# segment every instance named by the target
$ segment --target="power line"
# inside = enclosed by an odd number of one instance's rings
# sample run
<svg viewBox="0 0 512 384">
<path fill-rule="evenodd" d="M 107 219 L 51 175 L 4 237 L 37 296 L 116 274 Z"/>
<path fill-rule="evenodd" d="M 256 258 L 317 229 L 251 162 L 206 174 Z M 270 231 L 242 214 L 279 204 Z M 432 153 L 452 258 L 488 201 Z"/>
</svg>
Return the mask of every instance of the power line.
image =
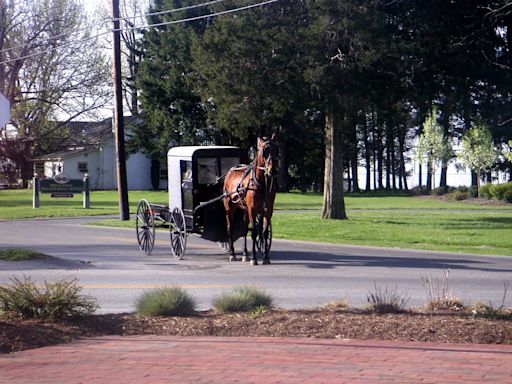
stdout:
<svg viewBox="0 0 512 384">
<path fill-rule="evenodd" d="M 253 8 L 259 7 L 280 1 L 281 0 L 269 0 L 263 2 L 233 9 L 214 13 L 210 14 L 204 15 L 178 20 L 170 21 L 159 23 L 140 26 L 136 26 L 127 28 L 120 28 L 120 31 L 124 31 L 162 26 L 174 24 L 183 23 L 194 21 L 207 18 L 219 16 L 236 12 Z"/>
<path fill-rule="evenodd" d="M 166 14 L 173 13 L 181 11 L 186 10 L 197 8 L 210 5 L 221 2 L 225 1 L 227 0 L 213 0 L 204 3 L 177 8 L 169 10 L 162 11 L 149 13 L 142 15 L 138 15 L 126 17 L 121 17 L 117 20 L 121 21 L 140 18 L 145 18 L 151 16 L 156 16 Z M 111 21 L 113 20 L 108 20 Z"/>
<path fill-rule="evenodd" d="M 202 19 L 214 17 L 237 12 L 270 4 L 281 0 L 268 0 L 262 2 L 250 5 L 219 12 L 193 17 L 159 23 L 140 26 L 136 26 L 127 28 L 112 29 L 112 30 L 99 33 L 94 36 L 89 37 L 76 41 L 65 44 L 42 51 L 11 59 L 1 61 L 0 64 L 5 64 L 16 61 L 33 57 L 54 51 L 54 50 L 68 47 L 83 43 L 110 33 L 116 31 L 126 31 L 140 29 L 144 29 L 154 27 L 174 24 L 185 23 Z M 220 2 L 225 0 L 216 0 Z"/>
<path fill-rule="evenodd" d="M 118 20 L 119 21 L 124 21 L 132 19 L 143 18 L 178 12 L 180 11 L 198 8 L 222 2 L 227 0 L 213 0 L 207 2 L 183 7 L 162 11 L 133 16 L 125 17 L 120 17 L 116 19 L 110 18 L 104 19 L 99 21 L 101 27 L 105 24 Z M 60 34 L 53 36 L 47 37 L 46 42 L 70 35 L 70 34 L 74 34 L 89 30 L 90 30 L 90 27 L 86 28 L 83 28 Z M 16 49 L 25 47 L 25 44 L 21 44 L 19 45 L 4 49 L 0 52 L 5 53 Z M 32 56 L 27 57 L 23 56 L 17 59 L 30 57 Z M 111 31 L 105 33 L 110 33 Z M 15 59 L 11 61 L 18 60 Z"/>
</svg>

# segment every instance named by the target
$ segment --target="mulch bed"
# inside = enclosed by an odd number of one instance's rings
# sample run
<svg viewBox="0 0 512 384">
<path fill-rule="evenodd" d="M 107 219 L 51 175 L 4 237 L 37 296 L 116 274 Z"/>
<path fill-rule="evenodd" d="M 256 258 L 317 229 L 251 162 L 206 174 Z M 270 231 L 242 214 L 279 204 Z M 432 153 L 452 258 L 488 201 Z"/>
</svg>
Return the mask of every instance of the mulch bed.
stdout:
<svg viewBox="0 0 512 384">
<path fill-rule="evenodd" d="M 247 336 L 252 337 L 265 336 L 367 339 L 458 343 L 512 344 L 512 319 L 490 319 L 457 313 L 410 313 L 380 315 L 348 310 L 326 309 L 289 311 L 274 309 L 259 315 L 253 315 L 249 313 L 219 314 L 212 311 L 202 312 L 190 317 L 145 317 L 132 314 L 117 314 L 93 315 L 61 322 L 46 322 L 31 320 L 0 320 L 0 353 L 8 353 L 66 342 L 85 337 L 112 335 L 170 335 L 193 336 Z"/>
</svg>

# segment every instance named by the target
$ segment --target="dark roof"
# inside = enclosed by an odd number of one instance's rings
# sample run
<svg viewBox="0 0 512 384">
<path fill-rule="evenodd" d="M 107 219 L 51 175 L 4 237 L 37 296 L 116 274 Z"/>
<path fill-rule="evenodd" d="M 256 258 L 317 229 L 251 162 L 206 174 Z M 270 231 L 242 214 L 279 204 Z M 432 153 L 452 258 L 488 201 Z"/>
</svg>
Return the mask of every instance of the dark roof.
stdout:
<svg viewBox="0 0 512 384">
<path fill-rule="evenodd" d="M 77 121 L 71 121 L 64 124 L 63 127 L 69 129 L 69 139 L 64 142 L 61 150 L 52 153 L 39 156 L 31 161 L 60 161 L 63 159 L 74 156 L 81 153 L 97 150 L 105 139 L 113 136 L 113 125 L 111 117 L 97 122 Z M 124 119 L 125 127 L 129 128 L 129 126 L 135 124 L 140 121 L 137 117 L 127 116 Z"/>
</svg>

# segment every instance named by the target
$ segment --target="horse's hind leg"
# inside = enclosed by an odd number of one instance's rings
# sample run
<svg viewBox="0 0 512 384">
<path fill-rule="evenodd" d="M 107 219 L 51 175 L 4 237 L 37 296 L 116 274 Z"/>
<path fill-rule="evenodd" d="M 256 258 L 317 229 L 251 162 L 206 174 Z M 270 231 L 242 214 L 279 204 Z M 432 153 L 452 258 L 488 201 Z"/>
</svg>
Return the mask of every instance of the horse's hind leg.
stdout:
<svg viewBox="0 0 512 384">
<path fill-rule="evenodd" d="M 229 261 L 238 261 L 238 259 L 235 254 L 233 242 L 232 229 L 231 227 L 232 219 L 230 212 L 231 211 L 226 211 L 227 228 L 228 236 L 229 252 L 230 254 Z"/>
</svg>

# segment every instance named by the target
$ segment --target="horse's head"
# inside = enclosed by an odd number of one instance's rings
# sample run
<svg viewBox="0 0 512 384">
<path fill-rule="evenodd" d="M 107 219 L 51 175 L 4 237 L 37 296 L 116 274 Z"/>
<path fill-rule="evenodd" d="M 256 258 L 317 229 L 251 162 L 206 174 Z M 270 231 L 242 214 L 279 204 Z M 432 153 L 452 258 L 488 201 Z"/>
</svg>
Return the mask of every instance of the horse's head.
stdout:
<svg viewBox="0 0 512 384">
<path fill-rule="evenodd" d="M 261 138 L 258 138 L 258 143 L 257 166 L 262 168 L 267 176 L 272 176 L 273 160 L 273 140 L 276 138 L 274 133 L 270 139 L 265 137 Z"/>
</svg>

